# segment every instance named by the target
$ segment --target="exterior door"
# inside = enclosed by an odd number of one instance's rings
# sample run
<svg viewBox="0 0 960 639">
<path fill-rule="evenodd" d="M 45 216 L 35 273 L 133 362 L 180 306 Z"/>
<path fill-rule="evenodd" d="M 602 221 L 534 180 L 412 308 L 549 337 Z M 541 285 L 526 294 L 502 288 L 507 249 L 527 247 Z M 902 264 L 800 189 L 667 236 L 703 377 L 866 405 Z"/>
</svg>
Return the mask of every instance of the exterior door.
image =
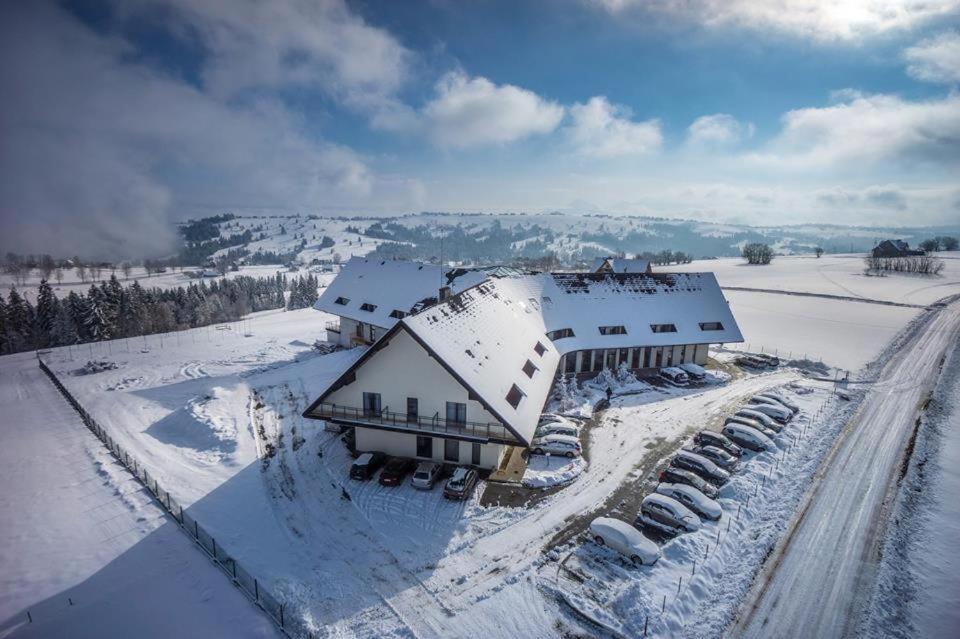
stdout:
<svg viewBox="0 0 960 639">
<path fill-rule="evenodd" d="M 446 402 L 446 420 L 448 425 L 466 424 L 466 404 L 454 402 Z"/>
<path fill-rule="evenodd" d="M 407 397 L 407 423 L 416 423 L 418 420 L 418 398 Z"/>
<path fill-rule="evenodd" d="M 433 438 L 428 436 L 417 436 L 416 441 L 416 453 L 417 457 L 432 458 L 433 456 Z"/>
<path fill-rule="evenodd" d="M 378 393 L 363 392 L 363 412 L 364 416 L 380 416 L 381 412 L 381 395 Z"/>
<path fill-rule="evenodd" d="M 444 442 L 444 460 L 450 462 L 459 463 L 459 448 L 460 444 L 459 440 L 446 439 Z"/>
<path fill-rule="evenodd" d="M 481 463 L 481 443 L 473 443 L 472 446 L 471 464 L 478 467 Z"/>
</svg>

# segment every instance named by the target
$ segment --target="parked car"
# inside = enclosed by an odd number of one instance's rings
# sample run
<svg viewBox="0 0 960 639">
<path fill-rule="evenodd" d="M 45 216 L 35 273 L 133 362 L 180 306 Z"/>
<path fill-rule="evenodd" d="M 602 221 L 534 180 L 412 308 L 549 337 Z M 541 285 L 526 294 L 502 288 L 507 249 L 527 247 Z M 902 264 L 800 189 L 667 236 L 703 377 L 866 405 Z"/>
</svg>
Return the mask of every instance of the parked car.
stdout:
<svg viewBox="0 0 960 639">
<path fill-rule="evenodd" d="M 764 414 L 770 417 L 780 423 L 785 424 L 791 420 L 793 416 L 792 412 L 784 406 L 771 403 L 755 398 L 750 398 L 750 409 Z"/>
<path fill-rule="evenodd" d="M 576 457 L 580 455 L 582 451 L 581 444 L 577 438 L 565 435 L 548 435 L 543 437 L 537 438 L 532 441 L 531 449 L 533 453 L 542 455 L 547 453 L 557 455 L 563 455 L 570 458 Z"/>
<path fill-rule="evenodd" d="M 428 490 L 431 489 L 438 478 L 441 470 L 441 465 L 435 462 L 424 461 L 418 464 L 412 478 L 411 483 L 415 488 Z"/>
<path fill-rule="evenodd" d="M 664 483 L 684 484 L 691 486 L 712 499 L 716 499 L 719 495 L 719 491 L 717 487 L 707 482 L 698 475 L 688 470 L 682 469 L 677 467 L 669 466 L 662 471 L 659 476 L 659 482 Z"/>
<path fill-rule="evenodd" d="M 764 405 L 771 406 L 784 411 L 792 417 L 796 413 L 794 411 L 778 400 L 768 396 L 761 394 L 752 397 L 749 401 L 751 407 L 755 409 L 758 406 Z"/>
<path fill-rule="evenodd" d="M 699 475 L 707 481 L 715 485 L 719 486 L 727 482 L 730 476 L 729 473 L 720 468 L 710 460 L 698 454 L 687 451 L 679 450 L 671 461 L 671 465 L 691 471 Z"/>
<path fill-rule="evenodd" d="M 565 435 L 571 437 L 578 438 L 580 433 L 579 427 L 568 422 L 552 422 L 538 427 L 536 433 L 536 437 L 545 437 L 548 435 Z"/>
<path fill-rule="evenodd" d="M 758 397 L 771 399 L 790 410 L 795 414 L 799 412 L 800 409 L 798 405 L 788 399 L 788 398 L 781 394 L 773 391 L 766 391 L 756 396 Z"/>
<path fill-rule="evenodd" d="M 767 369 L 769 367 L 766 361 L 752 355 L 741 355 L 736 357 L 734 361 L 737 365 L 743 368 L 760 369 Z"/>
<path fill-rule="evenodd" d="M 397 486 L 401 484 L 406 476 L 414 469 L 415 463 L 412 459 L 398 457 L 394 457 L 388 460 L 380 473 L 379 479 L 379 483 L 384 486 Z"/>
<path fill-rule="evenodd" d="M 590 535 L 597 544 L 607 546 L 626 556 L 636 563 L 643 565 L 650 565 L 654 563 L 660 558 L 661 554 L 659 547 L 652 541 L 647 538 L 638 530 L 626 522 L 611 518 L 601 517 L 594 520 L 590 526 Z"/>
<path fill-rule="evenodd" d="M 685 363 L 678 366 L 693 380 L 703 380 L 706 376 L 706 370 L 702 367 L 693 363 Z"/>
<path fill-rule="evenodd" d="M 694 435 L 693 439 L 694 443 L 703 446 L 714 446 L 722 449 L 731 455 L 738 457 L 743 453 L 742 448 L 720 433 L 713 431 L 704 430 Z"/>
<path fill-rule="evenodd" d="M 758 354 L 754 353 L 752 356 L 761 360 L 765 362 L 767 366 L 772 367 L 777 367 L 780 365 L 780 361 L 778 357 L 771 355 L 762 353 Z"/>
<path fill-rule="evenodd" d="M 725 420 L 725 424 L 736 423 L 752 428 L 771 439 L 775 438 L 779 431 L 769 428 L 763 423 L 758 420 L 751 417 L 740 415 L 738 414 L 728 418 Z"/>
<path fill-rule="evenodd" d="M 752 427 L 741 423 L 731 422 L 724 426 L 723 431 L 724 435 L 744 448 L 757 452 L 768 450 L 773 450 L 775 446 L 773 441 L 768 437 L 759 431 Z"/>
<path fill-rule="evenodd" d="M 695 532 L 700 529 L 702 523 L 698 516 L 682 504 L 674 499 L 658 493 L 653 493 L 646 496 L 642 501 L 640 510 L 635 523 L 639 525 L 647 525 L 661 530 L 670 534 L 678 534 L 688 532 Z"/>
<path fill-rule="evenodd" d="M 686 386 L 689 382 L 689 377 L 685 371 L 677 367 L 667 367 L 660 369 L 659 373 L 660 377 L 664 379 L 669 383 L 675 386 Z"/>
<path fill-rule="evenodd" d="M 443 492 L 445 498 L 456 500 L 462 500 L 467 499 L 478 481 L 478 474 L 476 470 L 462 467 L 457 467 L 450 478 L 446 483 Z"/>
<path fill-rule="evenodd" d="M 777 433 L 783 429 L 783 425 L 779 424 L 774 418 L 764 412 L 756 409 L 758 405 L 750 405 L 737 411 L 736 416 L 745 417 L 752 419 L 761 423 L 764 427 Z"/>
<path fill-rule="evenodd" d="M 719 520 L 722 515 L 722 509 L 719 503 L 691 486 L 684 484 L 661 483 L 656 487 L 656 492 L 676 500 L 691 510 L 699 516 L 712 520 Z"/>
<path fill-rule="evenodd" d="M 730 472 L 737 466 L 737 458 L 729 454 L 721 448 L 709 445 L 699 446 L 690 451 L 700 455 L 708 459 L 720 468 Z"/>
<path fill-rule="evenodd" d="M 382 467 L 386 461 L 387 457 L 384 453 L 378 452 L 368 452 L 362 454 L 355 460 L 351 466 L 349 474 L 351 479 L 366 480 L 370 479 L 380 467 Z"/>
</svg>

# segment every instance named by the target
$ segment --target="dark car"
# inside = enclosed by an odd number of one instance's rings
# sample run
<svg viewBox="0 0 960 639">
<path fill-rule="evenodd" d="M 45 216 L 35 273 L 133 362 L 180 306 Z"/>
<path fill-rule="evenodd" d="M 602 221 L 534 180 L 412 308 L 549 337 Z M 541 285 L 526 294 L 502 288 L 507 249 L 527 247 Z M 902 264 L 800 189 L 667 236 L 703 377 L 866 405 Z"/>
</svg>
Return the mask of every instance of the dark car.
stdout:
<svg viewBox="0 0 960 639">
<path fill-rule="evenodd" d="M 663 483 L 679 483 L 688 485 L 697 489 L 711 499 L 716 499 L 719 494 L 719 490 L 714 486 L 704 480 L 696 474 L 690 471 L 671 466 L 663 470 L 659 476 L 659 481 Z"/>
<path fill-rule="evenodd" d="M 733 442 L 723 434 L 712 431 L 702 431 L 693 436 L 694 443 L 703 446 L 714 446 L 722 449 L 731 455 L 739 457 L 743 452 L 742 448 Z"/>
<path fill-rule="evenodd" d="M 446 484 L 443 491 L 443 496 L 448 499 L 459 500 L 467 499 L 471 493 L 478 480 L 478 474 L 476 470 L 461 467 L 456 469 Z"/>
<path fill-rule="evenodd" d="M 382 467 L 386 461 L 387 457 L 384 453 L 378 452 L 368 452 L 360 455 L 352 464 L 350 470 L 350 479 L 366 480 L 370 479 L 380 467 Z"/>
<path fill-rule="evenodd" d="M 691 451 L 706 458 L 722 469 L 726 470 L 730 473 L 737 465 L 737 458 L 721 448 L 711 445 L 696 446 Z"/>
<path fill-rule="evenodd" d="M 380 474 L 379 479 L 379 483 L 384 486 L 396 486 L 400 485 L 408 474 L 413 471 L 415 464 L 414 460 L 406 458 L 394 457 L 387 462 Z"/>
<path fill-rule="evenodd" d="M 761 369 L 767 369 L 769 366 L 766 360 L 750 355 L 742 355 L 735 358 L 734 362 L 742 368 Z"/>
<path fill-rule="evenodd" d="M 683 450 L 679 450 L 671 460 L 671 465 L 677 467 L 689 470 L 699 475 L 705 480 L 718 486 L 725 484 L 730 479 L 730 474 L 726 471 L 717 466 L 714 462 L 698 454 Z"/>
</svg>

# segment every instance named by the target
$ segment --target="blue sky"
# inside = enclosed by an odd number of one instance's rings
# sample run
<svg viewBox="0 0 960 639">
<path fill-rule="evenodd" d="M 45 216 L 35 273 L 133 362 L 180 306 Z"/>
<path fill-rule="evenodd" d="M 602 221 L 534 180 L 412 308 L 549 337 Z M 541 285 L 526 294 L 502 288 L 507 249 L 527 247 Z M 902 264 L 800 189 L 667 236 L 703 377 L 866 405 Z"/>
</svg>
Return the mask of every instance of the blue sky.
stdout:
<svg viewBox="0 0 960 639">
<path fill-rule="evenodd" d="M 80 233 L 122 225 L 162 232 L 172 219 L 222 210 L 390 214 L 418 211 L 598 211 L 761 223 L 934 224 L 960 220 L 960 0 L 567 0 L 526 2 L 234 0 L 79 0 L 71 2 L 6 3 L 0 11 L 0 81 L 4 88 L 0 205 L 9 237 L 34 238 L 53 222 L 75 221 Z"/>
</svg>

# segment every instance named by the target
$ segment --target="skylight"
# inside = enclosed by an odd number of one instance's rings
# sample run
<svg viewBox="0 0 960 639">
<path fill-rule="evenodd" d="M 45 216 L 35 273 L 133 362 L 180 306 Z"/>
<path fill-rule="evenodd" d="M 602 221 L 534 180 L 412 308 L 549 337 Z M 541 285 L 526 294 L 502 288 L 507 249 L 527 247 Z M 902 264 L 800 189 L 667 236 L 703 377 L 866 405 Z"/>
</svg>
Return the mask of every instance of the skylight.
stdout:
<svg viewBox="0 0 960 639">
<path fill-rule="evenodd" d="M 539 369 L 529 360 L 527 360 L 522 369 L 525 374 L 531 379 L 535 373 Z"/>
<path fill-rule="evenodd" d="M 723 326 L 721 322 L 701 322 L 699 324 L 701 331 L 720 331 L 724 330 Z"/>
<path fill-rule="evenodd" d="M 346 305 L 350 302 L 349 298 L 342 297 L 338 297 L 335 301 L 335 304 L 342 305 Z"/>
<path fill-rule="evenodd" d="M 506 396 L 506 400 L 513 408 L 517 408 L 519 404 L 525 395 L 521 389 L 514 383 Z"/>
<path fill-rule="evenodd" d="M 677 332 L 677 327 L 673 324 L 651 324 L 650 327 L 653 333 L 673 333 Z"/>
<path fill-rule="evenodd" d="M 376 310 L 377 306 L 373 304 L 367 303 L 363 303 L 360 307 L 361 310 L 369 312 L 372 312 Z"/>
<path fill-rule="evenodd" d="M 627 334 L 625 327 L 621 325 L 615 326 L 600 326 L 599 329 L 600 334 L 605 335 L 623 335 Z"/>
<path fill-rule="evenodd" d="M 546 348 L 543 344 L 538 341 L 535 346 L 534 349 L 536 353 L 540 356 L 541 356 L 546 352 Z"/>
</svg>

